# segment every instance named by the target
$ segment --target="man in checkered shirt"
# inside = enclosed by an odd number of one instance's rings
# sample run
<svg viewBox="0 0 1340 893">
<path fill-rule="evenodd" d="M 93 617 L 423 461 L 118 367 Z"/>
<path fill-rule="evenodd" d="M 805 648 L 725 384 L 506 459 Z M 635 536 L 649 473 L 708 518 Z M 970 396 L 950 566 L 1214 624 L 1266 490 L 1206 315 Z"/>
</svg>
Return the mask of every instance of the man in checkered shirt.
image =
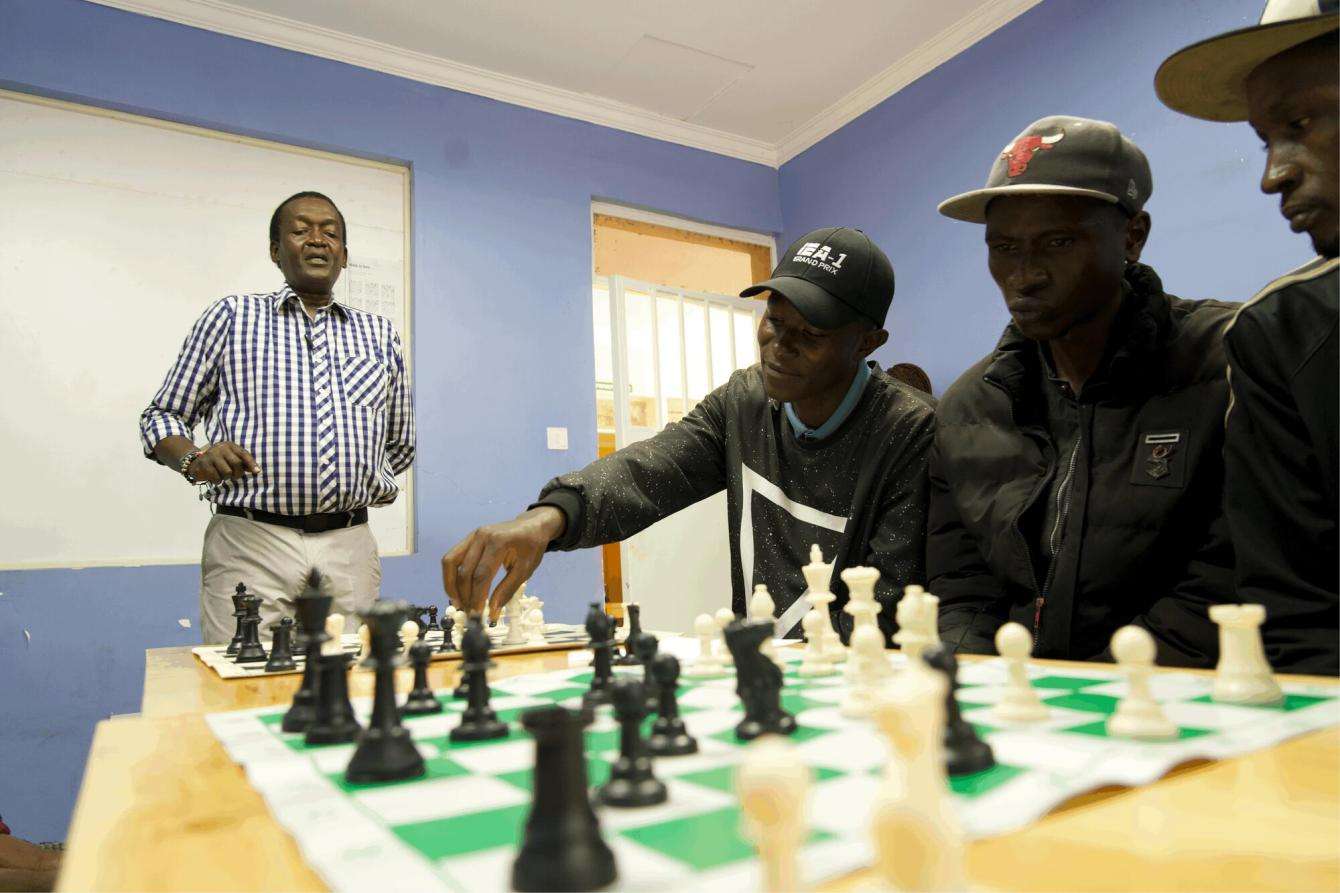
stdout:
<svg viewBox="0 0 1340 893">
<path fill-rule="evenodd" d="M 198 319 L 163 384 L 139 420 L 144 454 L 203 487 L 215 513 L 205 533 L 202 557 L 201 626 L 205 644 L 228 642 L 235 629 L 230 597 L 239 581 L 262 600 L 262 630 L 284 613 L 288 615 L 310 569 L 319 568 L 336 609 L 348 615 L 365 610 L 378 595 L 381 573 L 376 543 L 367 523 L 367 507 L 392 503 L 399 491 L 395 478 L 410 466 L 416 449 L 412 397 L 399 336 L 387 319 L 334 301 L 332 291 L 348 259 L 344 217 L 332 201 L 320 193 L 302 192 L 283 200 L 271 217 L 269 255 L 285 277 L 285 285 L 275 292 L 228 296 L 216 302 Z M 193 430 L 204 425 L 207 443 L 197 446 Z"/>
</svg>

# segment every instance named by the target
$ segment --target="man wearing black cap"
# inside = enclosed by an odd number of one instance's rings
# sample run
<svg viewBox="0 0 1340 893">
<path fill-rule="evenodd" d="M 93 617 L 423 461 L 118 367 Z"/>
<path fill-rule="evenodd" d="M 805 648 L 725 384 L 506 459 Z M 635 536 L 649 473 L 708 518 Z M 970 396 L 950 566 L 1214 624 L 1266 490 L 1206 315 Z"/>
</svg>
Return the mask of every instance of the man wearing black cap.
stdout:
<svg viewBox="0 0 1340 893">
<path fill-rule="evenodd" d="M 1237 600 L 1266 605 L 1267 619 L 1261 631 L 1268 659 L 1279 670 L 1340 675 L 1340 557 L 1337 516 L 1337 383 L 1340 378 L 1337 283 L 1340 276 L 1340 77 L 1336 74 L 1339 19 L 1336 0 L 1271 0 L 1257 26 L 1232 31 L 1187 47 L 1165 61 L 1156 75 L 1156 92 L 1171 109 L 1211 121 L 1248 121 L 1265 144 L 1266 160 L 1260 190 L 1281 196 L 1281 211 L 1295 232 L 1306 232 L 1319 257 L 1268 285 L 1241 309 L 1225 336 L 1232 396 L 1226 432 L 1227 512 L 1237 552 Z"/>
<path fill-rule="evenodd" d="M 1152 223 L 1144 207 L 1153 187 L 1144 153 L 1108 122 L 1057 115 L 1034 122 L 999 153 L 985 187 L 948 199 L 938 209 L 948 217 L 985 224 L 988 266 L 1013 319 L 993 353 L 970 368 L 942 397 L 932 457 L 927 560 L 929 587 L 940 599 L 940 633 L 947 644 L 969 652 L 994 653 L 993 634 L 1005 621 L 1019 621 L 1033 632 L 1036 657 L 1105 660 L 1110 637 L 1122 625 L 1141 624 L 1154 635 L 1160 664 L 1207 665 L 1214 661 L 1217 636 L 1206 607 L 1231 594 L 1232 556 L 1222 511 L 1222 413 L 1228 403 L 1221 338 L 1232 308 L 1220 302 L 1182 300 L 1166 294 L 1156 273 L 1139 260 Z"/>
<path fill-rule="evenodd" d="M 804 587 L 800 568 L 810 562 L 810 544 L 818 543 L 834 565 L 834 618 L 845 599 L 840 570 L 855 565 L 873 566 L 882 572 L 877 594 L 886 608 L 879 619 L 887 636 L 893 632 L 891 604 L 907 583 L 922 582 L 926 497 L 926 457 L 934 433 L 934 415 L 928 398 L 893 380 L 866 358 L 889 337 L 883 326 L 895 286 L 888 257 L 860 230 L 830 227 L 806 234 L 789 247 L 771 278 L 742 291 L 742 296 L 766 296 L 767 309 L 758 329 L 761 363 L 735 373 L 680 420 L 655 435 L 545 484 L 537 502 L 515 519 L 475 530 L 442 558 L 444 587 L 454 602 L 470 612 L 489 606 L 494 616 L 537 567 L 545 551 L 585 548 L 617 541 L 726 488 L 733 571 L 733 610 L 741 615 L 755 583 L 767 584 L 789 633 L 804 609 L 789 611 Z M 499 567 L 507 572 L 490 594 Z"/>
</svg>

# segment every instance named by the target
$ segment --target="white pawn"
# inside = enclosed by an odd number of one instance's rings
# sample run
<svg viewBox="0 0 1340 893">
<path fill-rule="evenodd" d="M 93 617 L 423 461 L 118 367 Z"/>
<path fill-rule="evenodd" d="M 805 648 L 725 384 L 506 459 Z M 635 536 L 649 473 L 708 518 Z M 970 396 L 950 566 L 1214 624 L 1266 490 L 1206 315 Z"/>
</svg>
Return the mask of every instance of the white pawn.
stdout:
<svg viewBox="0 0 1340 893">
<path fill-rule="evenodd" d="M 1041 700 L 1029 680 L 1027 670 L 1027 660 L 1031 653 L 1032 641 L 1028 630 L 1019 623 L 1007 622 L 1000 627 L 994 637 L 997 650 L 1005 662 L 1008 677 L 1002 698 L 994 707 L 994 715 L 1001 720 L 1013 722 L 1034 722 L 1046 719 L 1050 710 Z"/>
<path fill-rule="evenodd" d="M 921 662 L 896 675 L 873 711 L 876 724 L 889 742 L 891 753 L 873 803 L 871 825 L 875 853 L 874 870 L 889 889 L 905 891 L 953 891 L 965 889 L 963 833 L 948 793 L 943 747 L 947 680 Z"/>
<path fill-rule="evenodd" d="M 802 627 L 806 640 L 802 661 L 797 672 L 802 676 L 819 676 L 833 673 L 835 668 L 832 663 L 828 660 L 824 643 L 824 628 L 831 628 L 826 612 L 812 610 L 802 617 Z"/>
<path fill-rule="evenodd" d="M 408 654 L 410 647 L 417 641 L 419 630 L 418 624 L 412 620 L 407 620 L 401 625 L 399 635 L 404 653 Z"/>
<path fill-rule="evenodd" d="M 371 634 L 370 629 L 365 623 L 359 626 L 358 634 L 360 642 L 360 648 L 357 657 L 357 661 L 361 663 L 370 656 L 370 650 Z"/>
<path fill-rule="evenodd" d="M 1209 616 L 1219 627 L 1220 658 L 1217 665 L 1212 697 L 1216 702 L 1259 705 L 1275 705 L 1283 701 L 1283 692 L 1274 677 L 1264 651 L 1259 628 L 1266 618 L 1265 606 L 1258 604 L 1229 605 L 1222 604 L 1209 607 Z"/>
<path fill-rule="evenodd" d="M 723 667 L 733 667 L 733 659 L 725 643 L 724 634 L 725 627 L 737 619 L 732 609 L 724 606 L 716 611 L 714 617 L 718 630 L 716 641 L 719 659 Z"/>
<path fill-rule="evenodd" d="M 1106 725 L 1108 733 L 1115 737 L 1158 740 L 1176 738 L 1179 728 L 1166 717 L 1161 704 L 1153 697 L 1149 678 L 1153 668 L 1156 651 L 1152 637 L 1145 629 L 1135 626 L 1125 626 L 1116 631 L 1111 640 L 1110 650 L 1127 677 L 1127 694 L 1119 703 L 1114 713 L 1108 717 Z"/>
<path fill-rule="evenodd" d="M 537 608 L 532 608 L 524 615 L 524 624 L 526 631 L 525 643 L 529 645 L 535 645 L 548 644 L 545 635 L 545 626 L 542 612 Z"/>
<path fill-rule="evenodd" d="M 688 676 L 703 676 L 718 675 L 723 672 L 723 666 L 714 649 L 714 641 L 720 630 L 711 614 L 702 613 L 695 618 L 694 631 L 698 638 L 699 648 L 699 655 L 684 673 Z"/>
<path fill-rule="evenodd" d="M 337 655 L 343 653 L 342 638 L 345 626 L 345 619 L 343 615 L 338 613 L 328 614 L 325 624 L 325 631 L 329 639 L 322 644 L 320 654 L 325 655 Z"/>
<path fill-rule="evenodd" d="M 938 616 L 939 598 L 927 592 L 918 584 L 909 584 L 904 589 L 904 597 L 914 595 L 918 604 L 918 633 L 925 641 L 924 650 L 932 650 L 941 646 L 941 640 L 938 633 Z"/>
<path fill-rule="evenodd" d="M 766 619 L 774 623 L 774 628 L 776 623 L 775 608 L 775 602 L 772 598 L 766 585 L 761 583 L 755 585 L 754 592 L 749 604 L 749 614 L 752 619 Z M 761 644 L 759 651 L 779 666 L 784 665 L 777 653 L 774 636 L 771 636 Z"/>
<path fill-rule="evenodd" d="M 871 715 L 879 695 L 892 673 L 892 667 L 886 654 L 883 634 L 875 626 L 860 626 L 852 631 L 848 669 L 850 682 L 840 707 L 840 714 L 852 718 L 862 718 Z"/>
<path fill-rule="evenodd" d="M 501 644 L 506 645 L 522 645 L 526 643 L 527 635 L 523 619 L 527 608 L 526 603 L 527 597 L 523 591 L 518 593 L 518 597 L 511 599 L 504 608 L 504 617 L 506 624 L 506 634 Z"/>
<path fill-rule="evenodd" d="M 800 881 L 796 856 L 808 836 L 805 809 L 810 787 L 810 769 L 795 752 L 794 746 L 786 739 L 768 734 L 747 747 L 735 776 L 735 787 L 742 814 L 742 835 L 757 846 L 762 870 L 762 889 L 768 893 L 789 893 L 799 889 Z"/>
</svg>

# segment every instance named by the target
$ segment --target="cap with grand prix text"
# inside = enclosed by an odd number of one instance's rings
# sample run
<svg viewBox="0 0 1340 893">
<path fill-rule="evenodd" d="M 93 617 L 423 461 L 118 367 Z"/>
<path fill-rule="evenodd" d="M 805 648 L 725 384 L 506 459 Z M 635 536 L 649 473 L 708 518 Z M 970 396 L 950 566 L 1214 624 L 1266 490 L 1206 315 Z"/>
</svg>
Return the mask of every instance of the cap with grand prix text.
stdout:
<svg viewBox="0 0 1340 893">
<path fill-rule="evenodd" d="M 831 227 L 812 231 L 799 238 L 788 247 L 769 279 L 744 289 L 739 295 L 749 297 L 768 290 L 789 300 L 811 325 L 824 330 L 840 328 L 858 320 L 864 320 L 882 328 L 894 293 L 894 272 L 888 257 L 861 230 L 845 227 Z"/>
</svg>

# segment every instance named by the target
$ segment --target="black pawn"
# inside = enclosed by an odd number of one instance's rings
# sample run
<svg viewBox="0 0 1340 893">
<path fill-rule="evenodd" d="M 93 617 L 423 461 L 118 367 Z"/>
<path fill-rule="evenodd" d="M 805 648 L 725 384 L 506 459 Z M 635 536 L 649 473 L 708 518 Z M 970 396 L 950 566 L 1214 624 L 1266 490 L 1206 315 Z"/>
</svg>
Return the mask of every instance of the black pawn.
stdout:
<svg viewBox="0 0 1340 893">
<path fill-rule="evenodd" d="M 610 770 L 610 779 L 596 790 L 597 799 L 603 804 L 619 807 L 639 807 L 655 805 L 666 801 L 668 795 L 666 785 L 653 776 L 651 758 L 646 754 L 640 728 L 646 713 L 644 685 L 639 681 L 621 676 L 612 682 L 610 691 L 615 717 L 620 726 L 620 753 Z"/>
<path fill-rule="evenodd" d="M 375 603 L 364 616 L 370 632 L 369 660 L 375 673 L 373 709 L 368 728 L 358 738 L 358 745 L 346 769 L 345 779 L 352 783 L 371 783 L 415 778 L 425 774 L 425 763 L 409 733 L 401 724 L 396 702 L 395 671 L 401 662 L 395 651 L 395 642 L 406 616 L 405 602 L 380 602 Z M 419 642 L 410 651 L 419 648 Z"/>
<path fill-rule="evenodd" d="M 585 627 L 593 653 L 593 676 L 588 690 L 583 697 L 583 707 L 590 708 L 607 703 L 611 700 L 609 690 L 613 677 L 611 660 L 613 625 L 612 618 L 605 614 L 599 602 L 592 602 L 585 623 Z"/>
<path fill-rule="evenodd" d="M 443 616 L 441 622 L 441 629 L 443 633 L 443 639 L 438 651 L 442 653 L 455 651 L 456 649 L 452 634 L 455 622 L 451 611 L 447 611 Z"/>
<path fill-rule="evenodd" d="M 628 632 L 625 638 L 622 653 L 612 661 L 614 665 L 624 666 L 641 664 L 642 662 L 635 652 L 637 637 L 643 633 L 640 621 L 640 605 L 636 603 L 627 603 L 625 607 L 625 614 L 628 620 Z"/>
<path fill-rule="evenodd" d="M 436 605 L 430 605 L 427 609 L 429 619 L 427 629 L 427 631 L 435 631 L 439 629 L 438 618 L 439 611 Z"/>
<path fill-rule="evenodd" d="M 244 600 L 247 596 L 246 588 L 244 583 L 239 582 L 235 588 L 235 592 L 231 597 L 234 608 L 233 616 L 235 620 L 235 632 L 225 652 L 225 656 L 232 656 L 237 653 L 242 641 L 243 635 L 242 619 L 245 615 Z"/>
<path fill-rule="evenodd" d="M 402 715 L 413 716 L 436 714 L 443 711 L 442 703 L 435 697 L 428 683 L 428 670 L 433 648 L 424 641 L 420 640 L 412 645 L 409 652 L 414 671 L 413 686 L 402 709 Z"/>
<path fill-rule="evenodd" d="M 236 663 L 251 663 L 265 661 L 268 657 L 259 637 L 259 627 L 260 619 L 259 610 L 261 599 L 255 596 L 247 596 L 244 600 L 244 615 L 241 620 L 243 637 L 237 653 L 234 659 Z"/>
<path fill-rule="evenodd" d="M 490 691 L 486 676 L 487 670 L 494 665 L 488 658 L 490 641 L 479 617 L 471 617 L 462 637 L 462 683 L 465 687 L 467 704 L 459 724 L 451 730 L 449 736 L 452 741 L 474 741 L 506 737 L 509 731 L 507 723 L 498 720 L 496 713 L 489 705 Z"/>
<path fill-rule="evenodd" d="M 656 712 L 658 708 L 657 688 L 652 672 L 652 664 L 658 653 L 658 641 L 655 635 L 644 632 L 638 634 L 637 638 L 631 642 L 637 662 L 642 665 L 644 670 L 643 677 L 644 688 L 647 696 L 647 706 L 648 712 Z"/>
<path fill-rule="evenodd" d="M 768 618 L 738 619 L 729 624 L 724 631 L 726 643 L 736 667 L 737 683 L 736 691 L 744 706 L 745 716 L 735 728 L 736 737 L 742 740 L 752 740 L 766 733 L 789 735 L 796 731 L 797 725 L 794 717 L 780 707 L 780 692 L 783 681 L 782 671 L 770 657 L 760 651 L 761 645 L 775 634 L 773 620 Z"/>
<path fill-rule="evenodd" d="M 969 775 L 984 771 L 996 765 L 991 747 L 979 737 L 972 725 L 963 718 L 958 706 L 956 692 L 958 687 L 956 658 L 948 649 L 941 647 L 924 654 L 923 658 L 928 665 L 946 675 L 946 691 L 944 747 L 947 774 L 951 776 Z"/>
<path fill-rule="evenodd" d="M 653 723 L 646 745 L 647 751 L 656 757 L 695 754 L 698 750 L 698 742 L 687 733 L 684 722 L 680 716 L 677 703 L 677 684 L 680 673 L 680 666 L 676 657 L 668 653 L 660 653 L 654 658 L 651 668 L 658 691 L 659 716 Z"/>
<path fill-rule="evenodd" d="M 318 594 L 320 575 L 314 570 L 308 580 L 307 588 L 295 601 L 295 611 L 301 636 L 300 645 L 304 650 L 305 661 L 301 684 L 295 695 L 291 706 L 285 715 L 281 727 L 284 732 L 304 732 L 315 719 L 320 679 L 319 672 L 319 657 L 322 644 L 329 639 L 324 627 L 332 602 L 332 596 Z"/>
<path fill-rule="evenodd" d="M 272 645 L 269 658 L 264 668 L 265 672 L 277 672 L 295 669 L 296 665 L 292 652 L 292 635 L 294 624 L 293 619 L 286 616 L 270 626 L 272 634 Z"/>
<path fill-rule="evenodd" d="M 344 743 L 354 741 L 361 729 L 355 718 L 348 696 L 347 677 L 349 658 L 344 652 L 319 656 L 319 692 L 316 716 L 306 730 L 305 743 L 309 745 Z"/>
<path fill-rule="evenodd" d="M 512 889 L 524 893 L 539 891 L 587 891 L 601 889 L 617 880 L 617 869 L 612 852 L 601 836 L 599 824 L 589 800 L 582 730 L 590 721 L 591 715 L 554 705 L 527 711 L 521 717 L 522 725 L 536 741 L 532 808 L 525 827 L 524 838 L 512 868 Z"/>
</svg>

